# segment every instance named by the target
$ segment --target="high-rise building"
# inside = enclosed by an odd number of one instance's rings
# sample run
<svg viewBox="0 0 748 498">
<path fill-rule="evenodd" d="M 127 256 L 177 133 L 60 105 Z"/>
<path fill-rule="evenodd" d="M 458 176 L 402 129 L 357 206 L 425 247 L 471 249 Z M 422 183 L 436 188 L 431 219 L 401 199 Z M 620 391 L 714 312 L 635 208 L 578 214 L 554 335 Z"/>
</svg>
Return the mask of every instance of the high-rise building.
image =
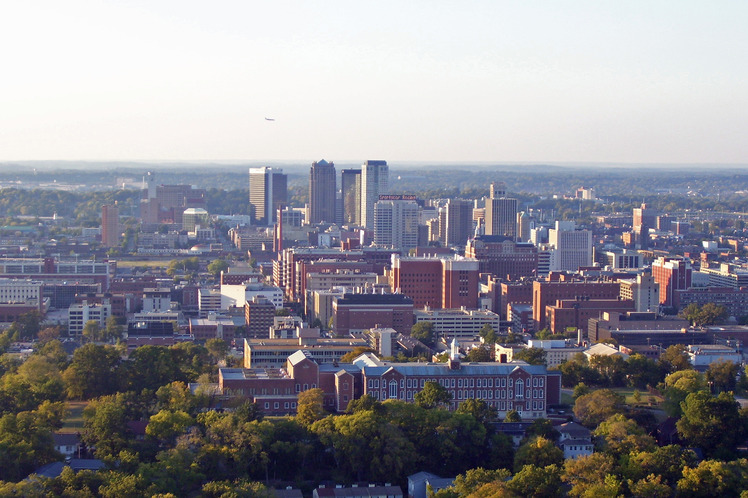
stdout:
<svg viewBox="0 0 748 498">
<path fill-rule="evenodd" d="M 565 222 L 557 221 L 554 229 L 549 229 L 549 244 L 554 247 L 554 251 L 552 255 L 552 270 L 577 272 L 580 267 L 587 267 L 592 266 L 592 232 L 588 230 L 576 230 L 574 222 L 566 221 Z"/>
<path fill-rule="evenodd" d="M 343 208 L 343 216 L 342 223 L 349 224 L 361 225 L 361 169 L 345 169 L 341 171 L 341 185 Z"/>
<path fill-rule="evenodd" d="M 649 239 L 649 229 L 657 227 L 657 219 L 658 215 L 657 211 L 647 207 L 646 203 L 642 203 L 640 208 L 633 208 L 633 230 L 636 240 L 635 245 L 642 249 L 646 249 L 648 247 Z"/>
<path fill-rule="evenodd" d="M 205 189 L 195 189 L 190 185 L 156 185 L 154 173 L 148 172 L 144 179 L 143 191 L 140 208 L 141 219 L 144 224 L 173 223 L 179 224 L 183 222 L 183 212 L 188 208 L 197 208 L 202 209 L 206 208 Z"/>
<path fill-rule="evenodd" d="M 414 307 L 419 308 L 428 307 L 433 309 L 446 308 L 458 308 L 465 307 L 471 309 L 477 308 L 479 279 L 478 261 L 470 258 L 457 257 L 450 259 L 445 259 L 434 257 L 406 257 L 392 256 L 392 270 L 390 274 L 390 286 L 394 292 L 406 295 L 413 300 Z"/>
<path fill-rule="evenodd" d="M 467 242 L 468 238 L 474 234 L 472 217 L 473 213 L 473 207 L 472 202 L 468 200 L 450 199 L 443 209 L 443 216 L 440 216 L 440 233 L 442 243 L 446 246 L 464 246 Z"/>
<path fill-rule="evenodd" d="M 660 257 L 652 263 L 652 275 L 657 283 L 660 285 L 660 304 L 668 307 L 673 306 L 674 302 L 673 296 L 675 290 L 685 290 L 691 288 L 692 274 L 692 269 L 690 261 L 685 259 L 680 258 Z"/>
<path fill-rule="evenodd" d="M 257 225 L 261 225 L 268 226 L 273 224 L 277 218 L 276 212 L 279 207 L 287 202 L 287 175 L 283 174 L 282 169 L 266 167 L 249 168 L 249 198 L 250 206 L 254 208 L 254 220 Z"/>
<path fill-rule="evenodd" d="M 374 245 L 381 247 L 388 247 L 401 250 L 407 250 L 418 246 L 419 224 L 419 206 L 415 200 L 397 199 L 393 200 L 380 200 L 374 206 Z M 400 196 L 386 196 L 390 197 L 402 197 Z"/>
<path fill-rule="evenodd" d="M 308 224 L 326 223 L 333 223 L 337 221 L 335 216 L 336 198 L 336 175 L 334 163 L 323 160 L 313 163 L 310 169 L 309 196 L 309 202 L 310 206 Z"/>
<path fill-rule="evenodd" d="M 109 248 L 118 246 L 120 237 L 119 220 L 119 210 L 116 204 L 114 205 L 102 205 L 102 223 L 101 227 L 102 241 L 102 246 Z"/>
<path fill-rule="evenodd" d="M 483 235 L 469 239 L 464 256 L 478 260 L 481 273 L 489 273 L 498 278 L 509 280 L 516 280 L 523 277 L 532 277 L 537 275 L 538 267 L 538 248 L 530 243 L 517 243 L 508 237 Z"/>
<path fill-rule="evenodd" d="M 368 160 L 362 165 L 361 174 L 361 225 L 369 229 L 374 228 L 374 206 L 379 199 L 380 195 L 387 194 L 389 190 L 389 169 L 386 161 L 378 160 Z"/>
<path fill-rule="evenodd" d="M 511 237 L 516 237 L 517 227 L 517 200 L 506 197 L 503 183 L 491 183 L 490 196 L 485 203 L 485 235 L 499 235 Z"/>
</svg>

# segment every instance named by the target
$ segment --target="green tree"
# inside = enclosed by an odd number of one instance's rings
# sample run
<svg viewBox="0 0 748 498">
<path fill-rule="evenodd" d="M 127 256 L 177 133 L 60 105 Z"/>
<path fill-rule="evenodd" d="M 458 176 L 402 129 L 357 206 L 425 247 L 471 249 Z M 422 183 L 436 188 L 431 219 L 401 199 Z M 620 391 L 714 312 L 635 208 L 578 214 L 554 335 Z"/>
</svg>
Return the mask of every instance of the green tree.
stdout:
<svg viewBox="0 0 748 498">
<path fill-rule="evenodd" d="M 225 360 L 229 352 L 229 344 L 224 340 L 220 338 L 210 338 L 205 343 L 205 347 L 208 351 L 213 359 L 218 362 Z"/>
<path fill-rule="evenodd" d="M 443 386 L 436 382 L 428 381 L 425 384 L 422 390 L 415 394 L 414 399 L 415 403 L 422 408 L 431 409 L 441 405 L 448 404 L 452 398 L 451 393 Z"/>
<path fill-rule="evenodd" d="M 469 496 L 479 490 L 483 485 L 497 481 L 506 481 L 511 475 L 506 469 L 488 470 L 479 467 L 479 468 L 472 469 L 463 474 L 458 475 L 455 479 L 453 489 L 459 496 Z"/>
<path fill-rule="evenodd" d="M 617 413 L 623 413 L 625 406 L 625 401 L 622 396 L 608 389 L 599 389 L 576 399 L 574 407 L 574 414 L 582 424 L 588 427 L 595 427 L 611 416 Z"/>
<path fill-rule="evenodd" d="M 101 328 L 98 321 L 94 320 L 88 320 L 84 326 L 82 333 L 83 337 L 87 339 L 90 343 L 98 342 L 101 337 Z"/>
<path fill-rule="evenodd" d="M 483 338 L 484 343 L 492 346 L 498 342 L 499 338 L 494 329 L 489 324 L 485 324 L 482 328 L 479 333 L 480 337 Z"/>
<path fill-rule="evenodd" d="M 170 443 L 179 435 L 183 433 L 190 426 L 194 423 L 194 419 L 186 412 L 179 410 L 174 411 L 170 410 L 160 410 L 159 412 L 151 416 L 146 427 L 146 435 L 161 441 L 163 445 Z"/>
<path fill-rule="evenodd" d="M 640 389 L 644 389 L 650 386 L 655 386 L 664 379 L 665 373 L 659 364 L 651 359 L 645 357 L 639 354 L 635 354 L 626 359 L 626 375 L 629 386 Z"/>
<path fill-rule="evenodd" d="M 739 364 L 729 361 L 717 361 L 710 364 L 706 374 L 706 381 L 714 392 L 735 391 L 737 382 L 737 377 L 739 370 Z"/>
<path fill-rule="evenodd" d="M 105 328 L 103 335 L 103 338 L 108 341 L 115 341 L 119 340 L 122 336 L 123 332 L 123 327 L 120 323 L 118 318 L 114 316 L 109 316 L 106 321 Z"/>
<path fill-rule="evenodd" d="M 467 352 L 466 359 L 469 362 L 487 362 L 491 361 L 491 354 L 489 350 L 485 345 L 480 345 L 482 346 L 475 347 L 471 349 Z"/>
<path fill-rule="evenodd" d="M 729 314 L 725 306 L 714 304 L 716 303 L 706 303 L 700 307 L 696 303 L 691 303 L 685 308 L 681 312 L 680 316 L 690 321 L 696 326 L 705 326 L 714 325 L 719 323 L 723 323 Z"/>
<path fill-rule="evenodd" d="M 412 326 L 410 336 L 420 341 L 430 347 L 434 346 L 435 339 L 434 332 L 434 323 L 427 321 L 419 321 Z"/>
<path fill-rule="evenodd" d="M 114 347 L 92 344 L 87 344 L 75 350 L 71 363 L 62 375 L 65 383 L 68 397 L 72 399 L 87 399 L 113 393 L 117 388 L 121 359 Z"/>
<path fill-rule="evenodd" d="M 590 388 L 585 384 L 581 382 L 574 386 L 573 393 L 573 397 L 575 400 L 578 398 L 591 392 Z"/>
<path fill-rule="evenodd" d="M 530 348 L 525 348 L 518 351 L 513 355 L 513 360 L 524 361 L 531 365 L 545 365 L 546 357 L 546 353 L 545 349 L 532 347 Z"/>
<path fill-rule="evenodd" d="M 593 434 L 598 437 L 604 451 L 617 458 L 636 452 L 651 451 L 656 447 L 655 440 L 633 421 L 618 413 L 613 415 L 599 425 Z"/>
<path fill-rule="evenodd" d="M 209 263 L 207 267 L 208 272 L 212 274 L 216 278 L 220 277 L 222 272 L 226 272 L 229 268 L 229 264 L 224 260 L 220 259 L 216 259 Z"/>
<path fill-rule="evenodd" d="M 372 348 L 363 346 L 357 346 L 351 351 L 342 356 L 339 361 L 342 363 L 351 363 L 359 356 L 365 353 L 376 353 Z"/>
<path fill-rule="evenodd" d="M 740 441 L 742 441 L 746 434 L 745 423 L 739 412 L 739 405 L 731 394 L 724 392 L 715 397 L 703 391 L 689 393 L 682 405 L 683 415 L 676 425 L 679 434 L 686 442 L 700 448 L 709 456 L 728 457 L 733 455 Z"/>
<path fill-rule="evenodd" d="M 495 409 L 488 405 L 488 404 L 485 400 L 471 398 L 460 403 L 457 409 L 457 413 L 463 413 L 472 415 L 479 423 L 484 424 L 496 421 L 497 417 L 497 413 Z"/>
<path fill-rule="evenodd" d="M 676 491 L 678 496 L 690 497 L 743 496 L 738 491 L 745 490 L 748 483 L 745 478 L 748 463 L 744 458 L 733 463 L 714 460 L 703 460 L 695 467 L 684 467 L 683 476 L 677 483 Z"/>
<path fill-rule="evenodd" d="M 508 489 L 513 492 L 522 497 L 542 498 L 553 498 L 562 496 L 561 468 L 557 465 L 552 465 L 545 467 L 538 467 L 534 465 L 526 465 L 516 474 L 507 485 Z"/>
<path fill-rule="evenodd" d="M 564 482 L 571 486 L 569 493 L 570 496 L 591 496 L 590 489 L 604 484 L 607 476 L 615 472 L 615 461 L 612 456 L 604 453 L 595 453 L 591 455 L 581 456 L 573 459 L 569 459 L 564 462 L 563 471 L 561 478 Z"/>
<path fill-rule="evenodd" d="M 539 467 L 545 467 L 551 465 L 562 465 L 564 460 L 563 451 L 559 448 L 550 440 L 540 436 L 532 438 L 528 441 L 519 447 L 515 455 L 514 467 L 515 471 L 519 471 L 526 465 L 533 465 Z"/>
<path fill-rule="evenodd" d="M 314 388 L 300 393 L 298 397 L 296 420 L 304 426 L 309 427 L 315 422 L 325 417 L 326 413 L 323 403 L 324 399 L 324 394 L 322 390 L 318 388 Z"/>
<path fill-rule="evenodd" d="M 681 404 L 685 399 L 688 394 L 707 390 L 706 380 L 704 375 L 694 370 L 679 370 L 667 376 L 664 381 L 664 409 L 669 416 L 679 417 L 682 412 Z"/>
<path fill-rule="evenodd" d="M 670 346 L 661 354 L 659 361 L 666 373 L 673 373 L 680 370 L 692 369 L 692 367 L 685 346 L 679 344 Z"/>
<path fill-rule="evenodd" d="M 512 409 L 512 410 L 507 411 L 506 416 L 505 414 L 504 422 L 509 423 L 515 423 L 523 421 L 518 411 Z"/>
</svg>

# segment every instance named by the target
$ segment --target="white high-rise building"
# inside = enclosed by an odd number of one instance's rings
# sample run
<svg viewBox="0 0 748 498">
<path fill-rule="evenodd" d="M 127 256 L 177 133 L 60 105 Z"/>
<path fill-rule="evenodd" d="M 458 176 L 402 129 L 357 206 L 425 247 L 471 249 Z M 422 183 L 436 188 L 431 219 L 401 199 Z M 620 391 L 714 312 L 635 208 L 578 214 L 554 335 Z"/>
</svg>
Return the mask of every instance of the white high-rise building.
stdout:
<svg viewBox="0 0 748 498">
<path fill-rule="evenodd" d="M 278 208 L 287 202 L 287 175 L 283 174 L 282 169 L 266 167 L 249 168 L 249 198 L 250 206 L 254 207 L 254 220 L 257 225 L 266 226 L 271 226 L 277 218 L 276 211 Z"/>
<path fill-rule="evenodd" d="M 413 200 L 380 200 L 374 206 L 374 245 L 382 247 L 389 247 L 402 250 L 407 250 L 418 246 L 419 205 Z"/>
<path fill-rule="evenodd" d="M 588 230 L 576 230 L 574 222 L 566 221 L 565 222 L 557 221 L 555 229 L 549 229 L 549 245 L 554 247 L 553 257 L 551 262 L 552 270 L 561 271 L 570 271 L 575 272 L 581 267 L 589 267 L 593 265 L 592 250 L 592 232 Z"/>
<path fill-rule="evenodd" d="M 378 160 L 368 160 L 362 165 L 361 172 L 361 225 L 366 228 L 374 228 L 374 205 L 379 199 L 379 195 L 387 194 L 389 189 L 389 169 L 386 161 Z"/>
</svg>

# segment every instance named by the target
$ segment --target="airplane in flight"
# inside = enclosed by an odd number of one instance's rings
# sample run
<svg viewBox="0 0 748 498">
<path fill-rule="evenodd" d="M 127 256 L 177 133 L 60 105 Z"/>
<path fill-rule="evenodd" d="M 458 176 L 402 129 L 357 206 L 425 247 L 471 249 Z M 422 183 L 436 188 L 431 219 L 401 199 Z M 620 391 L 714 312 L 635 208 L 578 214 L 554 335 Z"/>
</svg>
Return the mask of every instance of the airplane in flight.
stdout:
<svg viewBox="0 0 748 498">
<path fill-rule="evenodd" d="M 275 119 L 273 118 L 269 118 L 265 117 L 265 120 L 268 121 L 275 121 Z"/>
</svg>

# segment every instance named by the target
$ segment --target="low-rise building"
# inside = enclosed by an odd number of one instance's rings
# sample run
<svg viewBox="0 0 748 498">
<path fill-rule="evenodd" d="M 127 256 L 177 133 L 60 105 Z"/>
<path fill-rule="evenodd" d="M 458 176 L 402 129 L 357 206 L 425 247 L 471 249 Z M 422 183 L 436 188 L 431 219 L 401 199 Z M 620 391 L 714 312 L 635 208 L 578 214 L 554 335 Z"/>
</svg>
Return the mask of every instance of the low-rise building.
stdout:
<svg viewBox="0 0 748 498">
<path fill-rule="evenodd" d="M 455 338 L 459 341 L 468 340 L 475 340 L 486 325 L 490 326 L 497 334 L 500 329 L 500 319 L 499 314 L 486 310 L 450 309 L 428 309 L 421 310 L 414 310 L 413 314 L 416 323 L 421 322 L 432 322 L 434 335 L 437 340 L 443 338 L 448 342 Z"/>
</svg>

